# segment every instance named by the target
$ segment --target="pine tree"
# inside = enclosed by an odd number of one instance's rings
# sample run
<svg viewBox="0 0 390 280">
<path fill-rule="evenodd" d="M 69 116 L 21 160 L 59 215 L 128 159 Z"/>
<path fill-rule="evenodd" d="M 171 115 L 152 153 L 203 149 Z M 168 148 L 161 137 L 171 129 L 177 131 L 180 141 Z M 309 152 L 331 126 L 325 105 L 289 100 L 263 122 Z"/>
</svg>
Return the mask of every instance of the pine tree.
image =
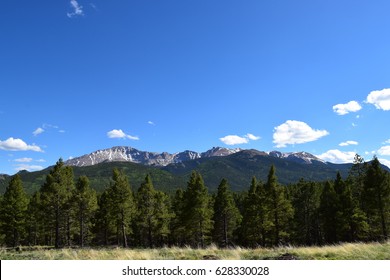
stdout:
<svg viewBox="0 0 390 280">
<path fill-rule="evenodd" d="M 187 184 L 187 188 L 184 195 L 184 205 L 182 221 L 185 226 L 187 241 L 194 246 L 200 247 L 204 247 L 207 242 L 209 241 L 212 228 L 212 209 L 210 206 L 210 198 L 202 177 L 199 173 L 193 171 L 190 179 Z"/>
<path fill-rule="evenodd" d="M 285 196 L 284 188 L 278 184 L 274 165 L 272 165 L 268 174 L 267 182 L 265 185 L 265 192 L 267 199 L 267 207 L 268 217 L 272 224 L 270 231 L 272 238 L 272 245 L 278 245 L 282 242 L 284 242 L 289 238 L 288 229 L 289 223 L 293 215 L 294 211 L 289 200 Z"/>
<path fill-rule="evenodd" d="M 115 231 L 115 225 L 112 217 L 110 216 L 112 211 L 111 208 L 115 206 L 110 205 L 109 193 L 109 189 L 106 189 L 98 198 L 98 208 L 95 214 L 94 220 L 95 222 L 93 230 L 95 234 L 95 239 L 98 244 L 102 244 L 106 246 L 110 244 L 111 237 Z"/>
<path fill-rule="evenodd" d="M 350 206 L 351 201 L 347 201 L 348 197 L 344 195 L 346 190 L 344 189 L 346 188 L 345 183 L 342 178 L 340 172 L 337 172 L 333 185 L 334 190 L 336 194 L 336 198 L 334 206 L 336 210 L 335 222 L 334 226 L 336 230 L 336 239 L 345 241 L 346 231 L 348 231 L 347 219 L 349 219 L 345 216 L 348 211 L 347 210 Z"/>
<path fill-rule="evenodd" d="M 214 239 L 220 246 L 224 247 L 228 246 L 232 239 L 233 233 L 236 229 L 241 221 L 241 216 L 236 206 L 234 201 L 233 196 L 229 188 L 228 183 L 226 179 L 222 179 L 217 191 L 217 195 L 215 199 L 214 208 Z"/>
<path fill-rule="evenodd" d="M 244 201 L 243 208 L 243 217 L 240 232 L 241 238 L 241 242 L 246 246 L 255 247 L 258 243 L 260 239 L 261 229 L 260 230 L 261 223 L 258 218 L 259 213 L 258 206 L 264 206 L 259 203 L 258 196 L 256 191 L 257 187 L 257 181 L 256 177 L 252 177 L 250 188 L 248 193 Z"/>
<path fill-rule="evenodd" d="M 148 174 L 138 190 L 136 195 L 137 201 L 137 229 L 139 232 L 139 238 L 142 239 L 146 238 L 146 240 L 141 240 L 141 244 L 149 246 L 151 249 L 153 246 L 153 232 L 157 222 L 156 215 L 156 192 L 153 186 L 152 180 L 150 175 Z"/>
<path fill-rule="evenodd" d="M 59 248 L 65 244 L 70 245 L 72 220 L 71 213 L 71 198 L 74 190 L 73 173 L 73 169 L 69 166 L 64 166 L 63 160 L 61 158 L 46 177 L 46 181 L 42 186 L 40 191 L 41 195 L 42 210 L 44 214 L 43 216 L 45 219 L 47 237 L 51 240 L 51 233 L 53 229 L 55 233 L 55 248 Z"/>
<path fill-rule="evenodd" d="M 319 222 L 318 211 L 320 200 L 320 194 L 319 187 L 316 183 L 312 182 L 307 182 L 302 179 L 294 186 L 288 187 L 292 189 L 292 202 L 294 210 L 294 241 L 300 244 L 308 245 L 319 244 L 320 242 L 320 229 Z"/>
<path fill-rule="evenodd" d="M 1 228 L 1 232 L 5 235 L 5 239 L 6 245 L 14 247 L 19 246 L 24 237 L 25 231 L 25 226 L 26 212 L 28 205 L 28 199 L 23 187 L 23 184 L 19 175 L 17 174 L 13 176 L 4 194 L 1 204 L 1 210 L 0 215 L 2 222 Z"/>
<path fill-rule="evenodd" d="M 171 232 L 171 238 L 172 238 L 171 242 L 175 245 L 183 246 L 185 242 L 185 223 L 184 209 L 185 205 L 184 196 L 184 191 L 181 189 L 177 189 L 174 196 L 172 203 L 172 209 Z"/>
<path fill-rule="evenodd" d="M 368 166 L 363 157 L 362 157 L 358 154 L 356 154 L 354 158 L 353 164 L 349 172 L 348 179 L 348 180 L 351 184 L 351 187 L 353 198 L 358 200 L 359 204 L 359 207 L 361 207 L 361 202 L 365 176 L 367 171 Z"/>
<path fill-rule="evenodd" d="M 134 217 L 135 210 L 135 206 L 133 194 L 127 177 L 121 172 L 115 168 L 113 171 L 112 182 L 108 190 L 108 195 L 109 215 L 115 222 L 117 233 L 117 244 L 127 248 L 128 246 L 127 236 L 130 232 L 130 225 L 131 221 Z"/>
<path fill-rule="evenodd" d="M 365 213 L 360 209 L 358 200 L 354 197 L 351 186 L 351 182 L 347 180 L 345 183 L 345 187 L 342 194 L 339 197 L 340 208 L 341 212 L 340 227 L 340 237 L 341 241 L 345 241 L 350 242 L 364 240 L 367 236 L 369 228 L 366 217 Z"/>
<path fill-rule="evenodd" d="M 337 195 L 339 196 L 343 193 L 345 188 L 345 184 L 341 176 L 340 172 L 337 172 L 335 181 L 334 182 L 334 189 Z"/>
<path fill-rule="evenodd" d="M 267 242 L 268 236 L 267 232 L 268 232 L 272 224 L 269 219 L 267 212 L 267 203 L 265 189 L 263 183 L 257 181 L 256 177 L 252 177 L 250 188 L 244 201 L 243 209 L 242 214 L 242 222 L 240 230 L 241 241 L 244 246 L 255 247 L 259 245 L 265 246 Z"/>
<path fill-rule="evenodd" d="M 368 222 L 370 226 L 371 238 L 375 240 L 385 240 L 388 236 L 388 231 L 390 220 L 390 187 L 389 174 L 382 169 L 379 161 L 375 156 L 373 160 L 369 165 L 366 174 L 364 182 L 362 200 L 363 198 L 363 208 L 367 216 Z"/>
<path fill-rule="evenodd" d="M 35 246 L 39 244 L 44 244 L 44 240 L 41 240 L 44 235 L 43 231 L 44 227 L 42 222 L 45 218 L 42 216 L 41 205 L 41 195 L 39 191 L 36 191 L 30 199 L 28 207 L 26 221 L 27 239 L 27 243 L 30 245 Z"/>
<path fill-rule="evenodd" d="M 338 207 L 337 206 L 338 202 L 337 195 L 332 184 L 328 181 L 326 182 L 320 198 L 320 214 L 322 230 L 324 237 L 325 243 L 334 243 L 338 241 L 337 226 Z"/>
<path fill-rule="evenodd" d="M 168 238 L 171 232 L 170 227 L 171 221 L 173 214 L 171 210 L 171 206 L 170 199 L 168 195 L 161 191 L 156 191 L 155 196 L 156 205 L 155 203 L 156 218 L 156 223 L 154 231 L 155 238 L 159 247 L 160 247 L 168 243 Z"/>
<path fill-rule="evenodd" d="M 76 184 L 76 188 L 75 190 L 73 199 L 75 204 L 75 208 L 76 216 L 78 221 L 79 233 L 79 246 L 83 247 L 91 229 L 92 225 L 92 219 L 94 215 L 97 208 L 97 200 L 96 193 L 90 186 L 88 177 L 84 176 L 80 176 Z"/>
</svg>

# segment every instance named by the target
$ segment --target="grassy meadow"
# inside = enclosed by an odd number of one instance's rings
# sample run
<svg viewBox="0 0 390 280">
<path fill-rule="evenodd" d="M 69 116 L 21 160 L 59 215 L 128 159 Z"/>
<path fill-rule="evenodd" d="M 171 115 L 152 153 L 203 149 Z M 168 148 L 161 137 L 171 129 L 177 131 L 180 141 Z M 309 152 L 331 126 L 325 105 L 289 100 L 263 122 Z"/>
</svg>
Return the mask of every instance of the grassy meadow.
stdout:
<svg viewBox="0 0 390 280">
<path fill-rule="evenodd" d="M 260 248 L 252 249 L 242 248 L 220 249 L 213 245 L 203 249 L 183 248 L 174 247 L 170 248 L 146 249 L 101 248 L 73 248 L 57 249 L 38 247 L 22 247 L 17 250 L 4 248 L 0 249 L 0 259 L 5 260 L 96 260 L 197 260 L 210 259 L 233 260 L 246 260 L 287 259 L 312 260 L 390 260 L 390 241 L 383 243 L 349 243 L 319 247 L 292 247 L 292 246 L 272 248 Z"/>
</svg>

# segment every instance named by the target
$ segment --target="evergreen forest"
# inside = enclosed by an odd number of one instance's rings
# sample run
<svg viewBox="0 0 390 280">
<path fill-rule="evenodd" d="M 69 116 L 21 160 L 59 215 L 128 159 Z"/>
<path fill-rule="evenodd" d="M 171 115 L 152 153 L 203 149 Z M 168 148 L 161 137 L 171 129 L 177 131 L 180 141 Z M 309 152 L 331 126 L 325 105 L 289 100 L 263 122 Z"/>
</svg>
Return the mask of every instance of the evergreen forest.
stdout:
<svg viewBox="0 0 390 280">
<path fill-rule="evenodd" d="M 119 169 L 113 169 L 111 180 L 104 190 L 97 193 L 87 176 L 74 177 L 72 166 L 68 166 L 60 159 L 46 177 L 40 189 L 30 196 L 26 194 L 21 177 L 17 174 L 13 176 L 0 200 L 0 245 L 7 247 L 30 246 L 48 246 L 57 248 L 95 246 L 117 246 L 135 248 L 154 248 L 174 246 L 200 248 L 212 244 L 222 247 L 272 247 L 282 245 L 300 245 L 309 246 L 353 242 L 385 241 L 389 237 L 390 223 L 390 173 L 384 170 L 376 157 L 367 164 L 362 157 L 356 155 L 348 176 L 344 179 L 338 172 L 332 181 L 315 182 L 302 179 L 293 184 L 283 185 L 278 182 L 275 165 L 270 166 L 268 176 L 264 182 L 253 177 L 245 191 L 231 192 L 228 180 L 222 178 L 215 193 L 209 192 L 200 173 L 193 171 L 184 188 L 168 193 L 154 189 L 152 174 L 146 174 L 143 182 L 137 186 L 131 185 L 126 175 Z"/>
</svg>

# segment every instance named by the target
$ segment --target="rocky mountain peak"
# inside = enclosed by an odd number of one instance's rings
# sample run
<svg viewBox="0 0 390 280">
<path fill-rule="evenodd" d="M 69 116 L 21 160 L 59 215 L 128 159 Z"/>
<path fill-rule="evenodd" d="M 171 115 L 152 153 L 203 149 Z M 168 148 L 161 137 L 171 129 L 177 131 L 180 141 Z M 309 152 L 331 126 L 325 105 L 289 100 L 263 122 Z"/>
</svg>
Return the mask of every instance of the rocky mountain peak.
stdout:
<svg viewBox="0 0 390 280">
<path fill-rule="evenodd" d="M 241 151 L 241 149 L 232 149 L 217 147 L 215 147 L 203 153 L 200 153 L 188 150 L 182 152 L 171 154 L 167 152 L 160 153 L 143 151 L 138 150 L 132 147 L 124 146 L 116 146 L 112 148 L 100 150 L 78 157 L 69 160 L 65 162 L 66 165 L 77 166 L 89 166 L 104 162 L 132 162 L 145 165 L 158 166 L 165 166 L 174 163 L 179 163 L 185 161 L 216 156 L 226 156 Z"/>
<path fill-rule="evenodd" d="M 220 147 L 214 147 L 209 150 L 201 154 L 202 157 L 206 157 L 223 156 L 227 156 L 237 152 L 242 151 L 242 149 L 240 148 L 232 149 Z"/>
<path fill-rule="evenodd" d="M 268 153 L 268 155 L 273 157 L 285 159 L 296 162 L 301 163 L 310 164 L 314 162 L 312 161 L 324 162 L 324 161 L 317 157 L 307 152 L 302 152 L 304 151 L 298 152 L 293 152 L 285 153 L 278 151 L 272 151 Z"/>
<path fill-rule="evenodd" d="M 314 161 L 318 161 L 322 162 L 323 161 L 308 152 L 301 152 L 285 153 L 277 151 L 272 151 L 268 153 L 262 152 L 255 150 L 243 150 L 239 148 L 232 149 L 221 147 L 214 147 L 207 151 L 200 153 L 189 150 L 172 154 L 167 152 L 159 153 L 155 152 L 141 151 L 129 146 L 116 146 L 111 148 L 99 150 L 82 156 L 71 159 L 65 162 L 66 165 L 75 166 L 88 166 L 98 164 L 104 162 L 130 162 L 153 166 L 166 166 L 173 163 L 178 163 L 203 158 L 218 157 L 222 157 L 245 151 L 250 151 L 254 155 L 258 155 L 269 156 L 306 164 L 310 164 Z"/>
</svg>

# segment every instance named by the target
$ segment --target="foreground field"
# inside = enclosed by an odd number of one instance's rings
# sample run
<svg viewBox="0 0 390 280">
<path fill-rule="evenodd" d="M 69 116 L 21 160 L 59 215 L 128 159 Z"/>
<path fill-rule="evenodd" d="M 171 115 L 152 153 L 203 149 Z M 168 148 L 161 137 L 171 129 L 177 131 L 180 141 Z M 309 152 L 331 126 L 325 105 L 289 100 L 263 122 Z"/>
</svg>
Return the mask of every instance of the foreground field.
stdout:
<svg viewBox="0 0 390 280">
<path fill-rule="evenodd" d="M 203 249 L 181 248 L 137 249 L 107 248 L 90 248 L 78 249 L 68 248 L 59 250 L 44 248 L 21 248 L 20 250 L 0 249 L 0 259 L 4 260 L 8 259 L 15 260 L 126 260 L 130 259 L 135 260 L 194 260 L 211 259 L 234 260 L 279 259 L 320 260 L 390 260 L 390 241 L 383 243 L 349 243 L 338 245 L 319 247 L 290 247 L 266 248 L 248 249 L 244 248 L 224 249 L 220 249 L 214 246 Z"/>
</svg>

